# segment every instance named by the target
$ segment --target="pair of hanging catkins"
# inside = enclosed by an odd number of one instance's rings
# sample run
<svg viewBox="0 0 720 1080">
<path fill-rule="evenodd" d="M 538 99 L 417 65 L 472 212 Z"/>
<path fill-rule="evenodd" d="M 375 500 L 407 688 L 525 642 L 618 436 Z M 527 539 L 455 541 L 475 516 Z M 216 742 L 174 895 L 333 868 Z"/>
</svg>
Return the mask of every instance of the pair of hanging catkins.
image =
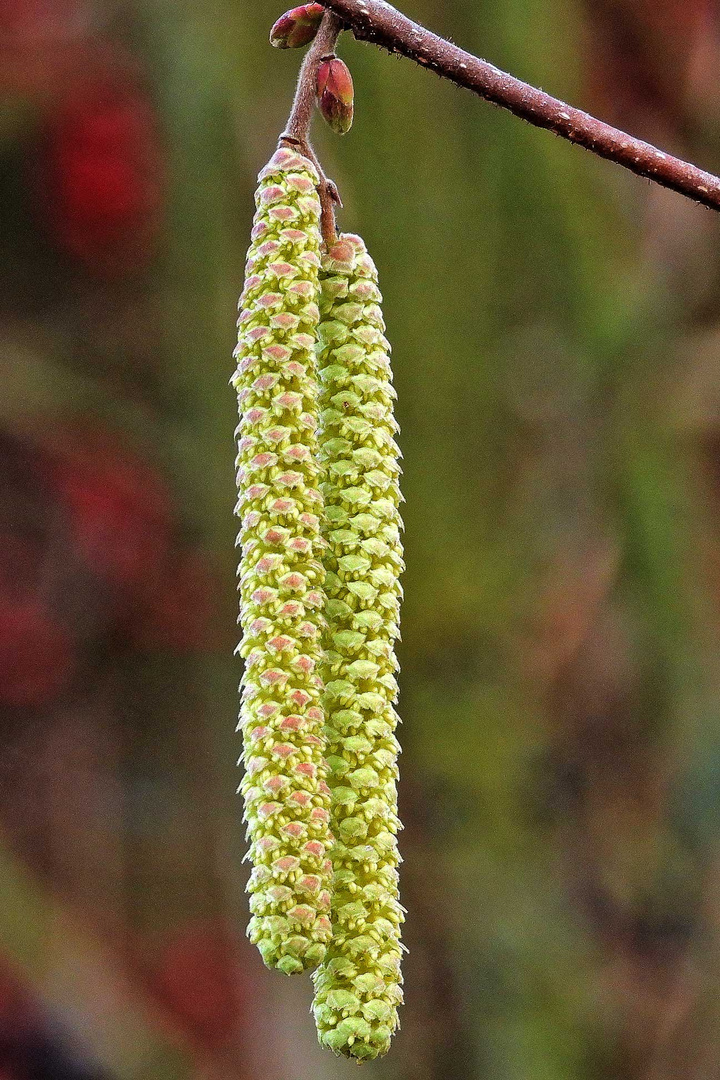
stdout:
<svg viewBox="0 0 720 1080">
<path fill-rule="evenodd" d="M 402 562 L 398 452 L 391 371 L 375 267 L 360 237 L 345 234 L 323 251 L 317 169 L 296 150 L 282 147 L 261 172 L 238 325 L 237 370 L 233 378 L 240 407 L 237 465 L 243 674 L 241 715 L 245 773 L 242 783 L 251 864 L 249 936 L 268 965 L 289 974 L 314 969 L 314 1013 L 321 1045 L 359 1060 L 375 1058 L 388 1050 L 402 996 L 397 830 L 396 656 Z"/>
</svg>

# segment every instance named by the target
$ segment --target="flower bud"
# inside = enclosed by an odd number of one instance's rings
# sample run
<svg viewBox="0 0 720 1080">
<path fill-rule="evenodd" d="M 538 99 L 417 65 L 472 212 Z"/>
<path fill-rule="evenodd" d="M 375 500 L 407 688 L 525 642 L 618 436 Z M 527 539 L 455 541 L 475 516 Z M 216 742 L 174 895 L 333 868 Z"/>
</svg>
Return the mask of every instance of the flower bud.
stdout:
<svg viewBox="0 0 720 1080">
<path fill-rule="evenodd" d="M 324 7 L 318 3 L 309 3 L 294 8 L 284 13 L 274 24 L 270 33 L 270 42 L 272 46 L 283 49 L 304 47 L 314 39 L 324 13 Z"/>
<path fill-rule="evenodd" d="M 320 62 L 317 75 L 317 94 L 319 109 L 331 128 L 339 134 L 346 134 L 352 125 L 354 92 L 351 74 L 345 63 L 336 57 L 332 57 Z"/>
</svg>

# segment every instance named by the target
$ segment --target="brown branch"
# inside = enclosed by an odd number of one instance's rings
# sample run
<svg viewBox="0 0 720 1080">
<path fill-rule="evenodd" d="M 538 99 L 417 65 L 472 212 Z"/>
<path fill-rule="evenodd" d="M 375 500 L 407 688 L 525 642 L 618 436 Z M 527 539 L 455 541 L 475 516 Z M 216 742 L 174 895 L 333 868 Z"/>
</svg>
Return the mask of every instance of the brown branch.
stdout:
<svg viewBox="0 0 720 1080">
<path fill-rule="evenodd" d="M 328 248 L 336 241 L 335 206 L 342 205 L 335 183 L 327 178 L 312 147 L 309 136 L 316 96 L 316 79 L 318 66 L 326 56 L 333 54 L 342 25 L 340 19 L 330 11 L 326 11 L 312 45 L 307 52 L 300 69 L 294 100 L 285 130 L 279 138 L 279 142 L 288 143 L 298 148 L 315 166 L 319 175 L 318 193 L 321 205 L 321 231 L 325 243 Z"/>
<path fill-rule="evenodd" d="M 590 151 L 662 186 L 678 192 L 699 203 L 716 210 L 720 209 L 720 178 L 631 136 L 511 76 L 427 30 L 381 0 L 321 0 L 327 9 L 333 11 L 357 39 L 367 41 L 406 57 L 539 127 L 545 128 Z"/>
</svg>

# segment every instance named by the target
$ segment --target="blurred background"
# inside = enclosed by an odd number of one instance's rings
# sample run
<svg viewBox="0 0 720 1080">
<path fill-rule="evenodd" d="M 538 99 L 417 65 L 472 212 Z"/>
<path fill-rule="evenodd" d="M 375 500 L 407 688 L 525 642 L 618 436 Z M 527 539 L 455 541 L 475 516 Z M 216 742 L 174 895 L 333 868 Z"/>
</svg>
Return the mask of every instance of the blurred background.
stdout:
<svg viewBox="0 0 720 1080">
<path fill-rule="evenodd" d="M 365 1070 L 386 1080 L 713 1080 L 720 1071 L 720 218 L 473 99 L 416 67 L 344 37 L 340 48 L 356 79 L 356 125 L 344 140 L 318 129 L 316 147 L 345 199 L 340 226 L 363 234 L 379 267 L 395 364 L 405 468 L 407 574 L 401 654 L 403 899 L 408 909 L 404 1024 L 388 1059 Z M 309 983 L 268 973 L 244 938 L 246 868 L 238 797 L 234 472 L 235 399 L 228 383 L 255 179 L 285 122 L 300 55 L 273 51 L 266 40 L 282 0 L 0 0 L 0 1080 L 334 1080 L 355 1072 L 315 1046 Z M 405 0 L 405 11 L 503 68 L 711 170 L 720 170 L 720 5 L 714 0 Z"/>
</svg>

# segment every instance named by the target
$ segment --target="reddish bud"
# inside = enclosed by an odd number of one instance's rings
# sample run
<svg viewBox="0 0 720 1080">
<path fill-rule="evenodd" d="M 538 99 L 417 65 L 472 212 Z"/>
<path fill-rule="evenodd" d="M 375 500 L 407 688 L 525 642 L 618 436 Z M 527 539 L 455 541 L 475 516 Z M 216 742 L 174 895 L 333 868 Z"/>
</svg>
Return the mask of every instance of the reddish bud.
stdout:
<svg viewBox="0 0 720 1080">
<path fill-rule="evenodd" d="M 283 14 L 272 27 L 270 34 L 270 42 L 272 46 L 283 49 L 303 47 L 310 43 L 315 37 L 324 12 L 324 7 L 318 3 L 310 3 L 292 9 Z"/>
<path fill-rule="evenodd" d="M 353 104 L 354 94 L 352 77 L 345 63 L 340 59 L 333 57 L 322 62 L 319 66 L 317 76 L 317 94 L 319 109 L 331 128 L 339 134 L 344 134 L 350 129 L 353 119 Z"/>
</svg>

